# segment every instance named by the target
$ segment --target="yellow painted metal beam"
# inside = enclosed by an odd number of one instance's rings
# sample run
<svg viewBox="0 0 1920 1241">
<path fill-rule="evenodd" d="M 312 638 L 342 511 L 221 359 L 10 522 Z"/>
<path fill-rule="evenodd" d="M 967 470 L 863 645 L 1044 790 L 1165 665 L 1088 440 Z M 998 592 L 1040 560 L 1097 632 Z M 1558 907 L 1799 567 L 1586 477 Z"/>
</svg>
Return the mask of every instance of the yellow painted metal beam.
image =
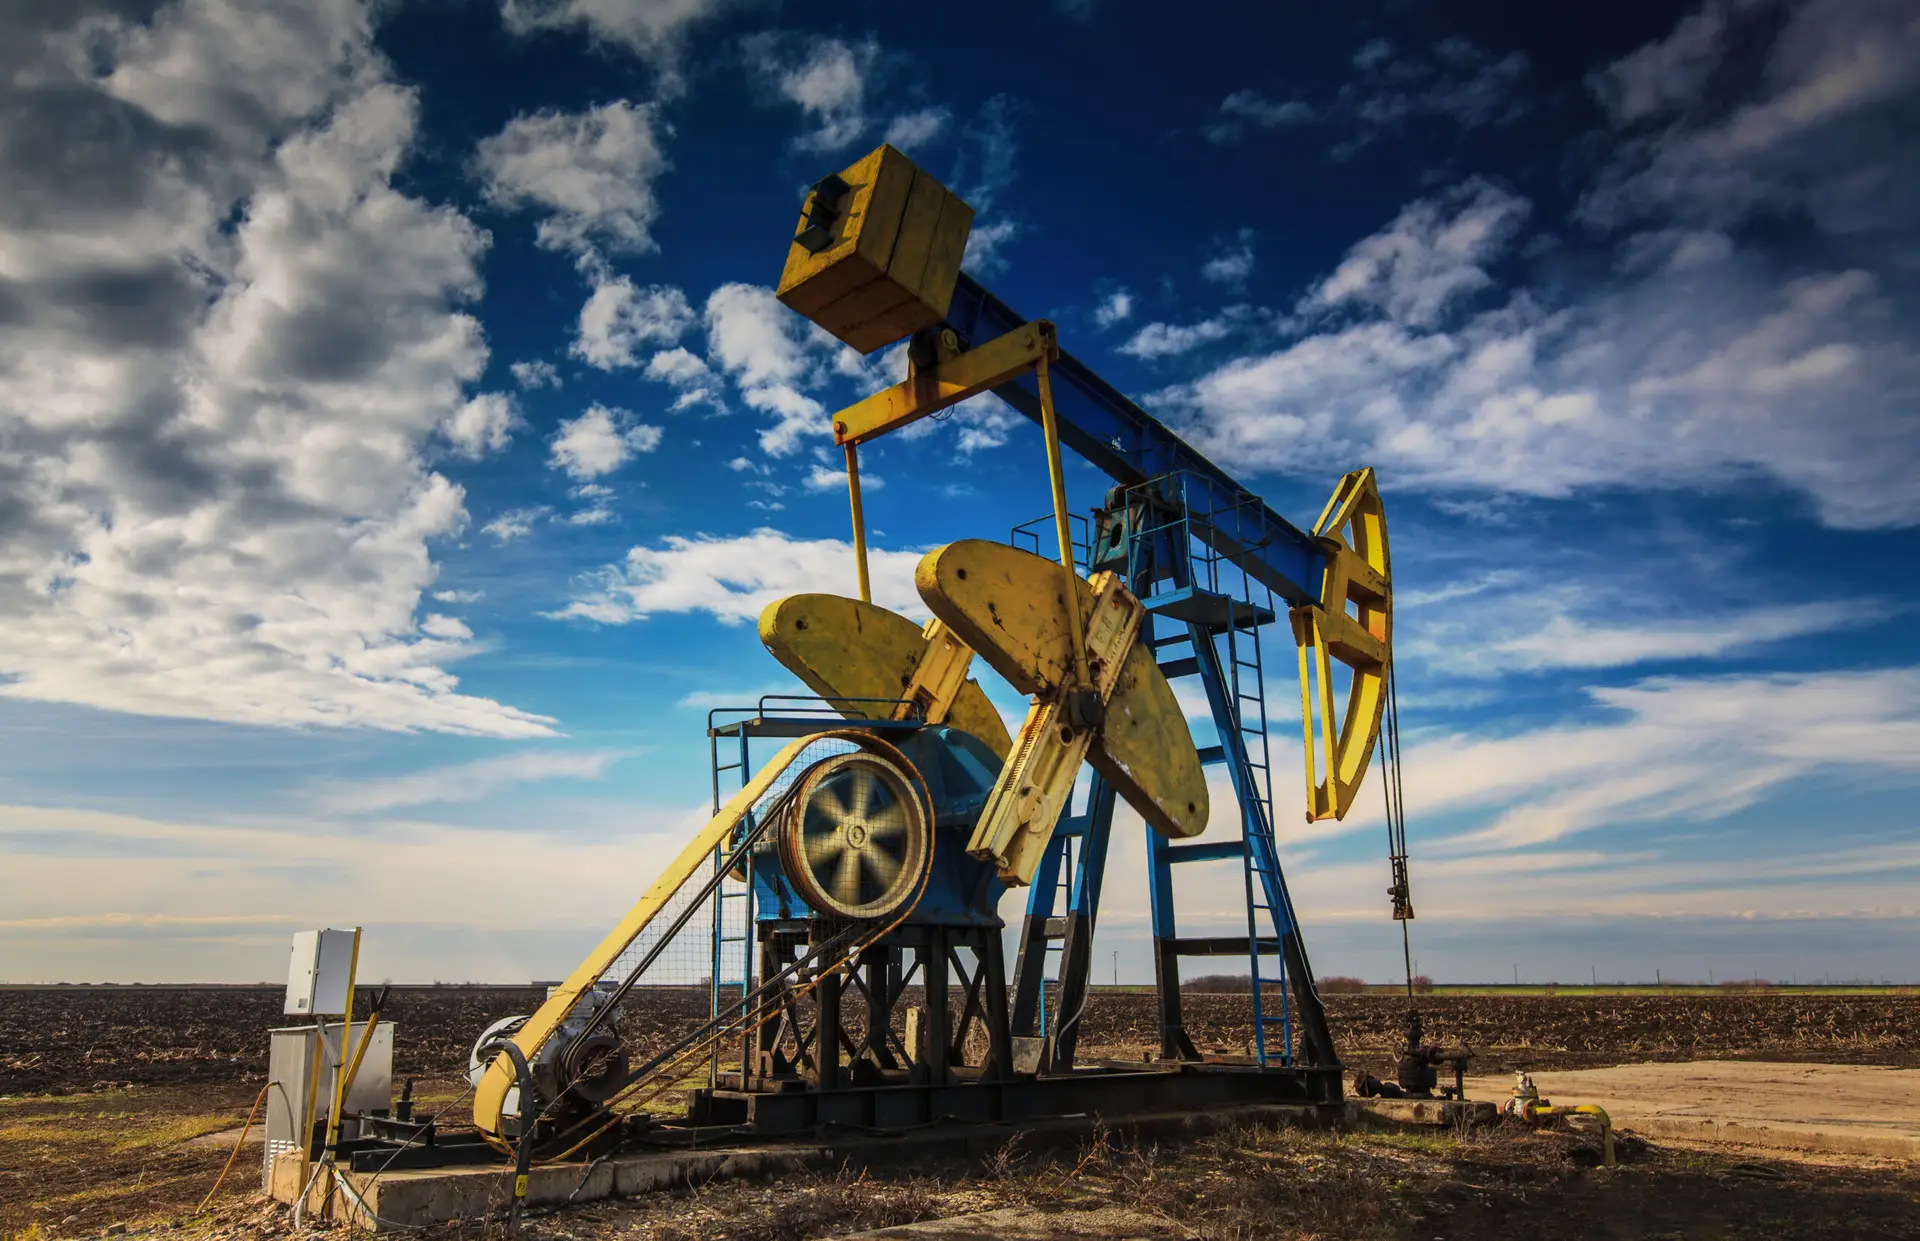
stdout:
<svg viewBox="0 0 1920 1241">
<path fill-rule="evenodd" d="M 1040 319 L 937 365 L 919 370 L 906 380 L 847 407 L 833 416 L 833 428 L 837 444 L 859 444 L 910 424 L 1007 381 L 1057 351 L 1052 323 Z"/>
<path fill-rule="evenodd" d="M 711 864 L 710 859 L 748 812 L 803 749 L 825 737 L 840 736 L 866 746 L 866 735 L 851 730 L 795 739 L 784 747 L 695 835 L 616 926 L 529 1019 L 512 1038 L 530 1061 L 589 989 L 604 975 L 695 872 Z M 510 1060 L 503 1054 L 495 1058 L 476 1089 L 473 1108 L 475 1127 L 486 1134 L 501 1135 L 505 1099 L 516 1080 Z"/>
<path fill-rule="evenodd" d="M 916 569 L 916 586 L 929 608 L 1018 691 L 1046 704 L 1060 699 L 1074 684 L 1074 659 L 1060 565 L 1032 553 L 984 540 L 961 540 L 926 555 Z M 1157 831 L 1175 839 L 1201 834 L 1208 820 L 1209 803 L 1204 774 L 1184 715 L 1150 650 L 1134 641 L 1112 650 L 1098 638 L 1103 621 L 1091 582 L 1074 577 L 1083 616 L 1088 618 L 1087 654 L 1090 678 L 1106 693 L 1106 718 L 1084 753 L 1086 758 Z M 1041 727 L 1029 714 L 1036 736 Z"/>
<path fill-rule="evenodd" d="M 1073 691 L 1090 687 L 1105 701 L 1112 693 L 1145 611 L 1112 573 L 1100 573 L 1092 579 L 1084 647 L 1086 661 L 1094 669 L 1092 685 L 1073 682 L 1033 702 L 1013 749 L 975 826 L 966 851 L 974 857 L 994 862 L 1002 881 L 1020 886 L 1030 883 L 1075 782 L 1081 763 L 1096 742 L 1096 731 L 1074 726 L 1066 705 Z"/>
<path fill-rule="evenodd" d="M 914 708 L 930 723 L 945 723 L 974 735 L 1004 760 L 1013 745 L 1003 719 L 975 680 L 967 678 L 973 653 L 962 638 L 936 619 L 923 628 L 887 609 L 834 594 L 804 594 L 778 599 L 764 610 L 758 623 L 761 641 L 779 662 L 849 719 L 881 718 Z"/>
</svg>

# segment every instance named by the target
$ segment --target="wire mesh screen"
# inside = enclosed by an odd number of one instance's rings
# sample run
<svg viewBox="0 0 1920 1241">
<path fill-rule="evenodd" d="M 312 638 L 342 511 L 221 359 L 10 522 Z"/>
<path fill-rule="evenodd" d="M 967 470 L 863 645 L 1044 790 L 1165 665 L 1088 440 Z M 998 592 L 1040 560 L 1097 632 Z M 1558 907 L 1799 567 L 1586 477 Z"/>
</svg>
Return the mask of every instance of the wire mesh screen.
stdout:
<svg viewBox="0 0 1920 1241">
<path fill-rule="evenodd" d="M 756 800 L 734 834 L 683 882 L 602 976 L 601 984 L 622 991 L 617 1027 L 632 1063 L 644 1063 L 665 1050 L 680 1045 L 719 1016 L 736 1007 L 752 982 L 753 910 L 744 867 L 748 854 L 740 849 L 761 825 L 777 815 L 801 776 L 818 761 L 861 749 L 846 738 L 822 737 L 805 744 Z M 763 839 L 750 847 L 753 866 L 778 865 Z"/>
</svg>

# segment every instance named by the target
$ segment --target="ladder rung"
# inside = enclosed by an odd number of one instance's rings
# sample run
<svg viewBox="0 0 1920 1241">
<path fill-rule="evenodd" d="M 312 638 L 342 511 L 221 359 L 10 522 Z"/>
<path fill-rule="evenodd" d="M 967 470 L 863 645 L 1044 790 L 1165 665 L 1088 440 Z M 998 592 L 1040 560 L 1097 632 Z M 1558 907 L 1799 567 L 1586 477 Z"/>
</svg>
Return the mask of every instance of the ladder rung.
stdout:
<svg viewBox="0 0 1920 1241">
<path fill-rule="evenodd" d="M 1246 856 L 1246 845 L 1244 839 L 1236 840 L 1225 840 L 1193 844 L 1169 845 L 1165 851 L 1169 862 L 1207 861 Z"/>
<path fill-rule="evenodd" d="M 1249 954 L 1249 940 L 1245 937 L 1195 937 L 1191 938 L 1179 938 L 1168 941 L 1177 956 L 1244 956 Z M 1277 938 L 1261 937 L 1257 942 L 1260 953 L 1271 953 L 1279 951 Z"/>
</svg>

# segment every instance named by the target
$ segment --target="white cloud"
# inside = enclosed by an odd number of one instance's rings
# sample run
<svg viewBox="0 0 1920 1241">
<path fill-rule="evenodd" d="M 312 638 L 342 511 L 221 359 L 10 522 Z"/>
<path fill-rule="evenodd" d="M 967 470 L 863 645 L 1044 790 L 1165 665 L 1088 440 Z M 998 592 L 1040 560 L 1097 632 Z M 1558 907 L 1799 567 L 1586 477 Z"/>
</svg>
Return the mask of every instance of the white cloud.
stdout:
<svg viewBox="0 0 1920 1241">
<path fill-rule="evenodd" d="M 1521 52 L 1496 57 L 1464 38 L 1448 37 L 1423 50 L 1398 52 L 1384 40 L 1375 39 L 1358 50 L 1353 59 L 1357 77 L 1342 87 L 1327 113 L 1347 123 L 1350 133 L 1333 149 L 1336 157 L 1349 155 L 1382 135 L 1424 120 L 1444 120 L 1463 130 L 1513 123 L 1527 110 L 1522 93 L 1530 75 L 1530 63 Z"/>
<path fill-rule="evenodd" d="M 1218 117 L 1204 129 L 1207 136 L 1213 142 L 1224 144 L 1237 141 L 1244 135 L 1248 122 L 1264 129 L 1305 124 L 1316 118 L 1316 111 L 1312 106 L 1299 99 L 1275 101 L 1268 98 L 1260 91 L 1248 89 L 1231 93 L 1219 104 Z"/>
<path fill-rule="evenodd" d="M 1639 49 L 1593 75 L 1590 84 L 1623 133 L 1612 160 L 1581 206 L 1586 220 L 1605 225 L 1676 215 L 1687 221 L 1719 226 L 1759 217 L 1809 221 L 1821 232 L 1857 243 L 1862 236 L 1885 235 L 1910 252 L 1920 214 L 1920 185 L 1910 172 L 1920 154 L 1920 139 L 1910 122 L 1913 100 L 1920 91 L 1920 27 L 1902 4 L 1816 0 L 1784 11 L 1774 6 L 1709 3 L 1679 23 L 1668 37 Z"/>
<path fill-rule="evenodd" d="M 13 209 L 0 224 L 12 312 L 0 359 L 0 487 L 9 498 L 0 566 L 0 693 L 122 711 L 283 726 L 346 725 L 528 736 L 548 732 L 549 720 L 461 692 L 445 666 L 475 649 L 459 631 L 415 616 L 435 573 L 430 544 L 465 527 L 464 493 L 422 463 L 427 440 L 462 408 L 488 357 L 479 326 L 463 307 L 478 295 L 485 235 L 457 212 L 399 192 L 390 179 L 413 145 L 418 108 L 372 47 L 369 10 L 347 0 L 275 8 L 198 0 L 163 6 L 144 24 L 98 14 L 79 33 L 59 7 L 8 14 L 0 41 L 13 65 L 4 176 Z"/>
<path fill-rule="evenodd" d="M 535 360 L 511 363 L 510 371 L 517 386 L 526 390 L 535 390 L 547 387 L 558 389 L 562 386 L 562 379 L 556 367 L 550 362 Z"/>
<path fill-rule="evenodd" d="M 633 422 L 630 412 L 594 403 L 580 416 L 562 421 L 550 445 L 549 464 L 577 480 L 591 480 L 617 471 L 636 455 L 652 452 L 663 438 L 661 428 Z"/>
<path fill-rule="evenodd" d="M 1529 212 L 1527 201 L 1479 179 L 1471 179 L 1438 198 L 1421 200 L 1407 206 L 1387 228 L 1355 245 L 1337 269 L 1301 302 L 1302 312 L 1327 310 L 1355 303 L 1384 311 L 1391 319 L 1418 327 L 1430 326 L 1459 299 L 1493 284 L 1484 266 L 1508 244 Z"/>
<path fill-rule="evenodd" d="M 916 147 L 932 143 L 944 132 L 951 118 L 948 110 L 943 107 L 929 107 L 897 116 L 888 125 L 883 140 L 912 156 Z"/>
<path fill-rule="evenodd" d="M 1785 782 L 1825 771 L 1872 768 L 1896 772 L 1920 772 L 1920 669 L 1894 668 L 1875 671 L 1687 679 L 1658 677 L 1626 688 L 1589 690 L 1595 702 L 1626 717 L 1604 724 L 1558 727 L 1496 740 L 1456 738 L 1413 745 L 1407 753 L 1407 784 L 1419 790 L 1427 814 L 1465 807 L 1494 807 L 1488 823 L 1448 840 L 1449 851 L 1532 845 L 1554 841 L 1593 827 L 1659 819 L 1716 819 L 1745 808 Z"/>
<path fill-rule="evenodd" d="M 582 308 L 570 354 L 599 369 L 610 371 L 636 365 L 636 351 L 647 345 L 673 345 L 694 322 L 694 314 L 683 291 L 673 286 L 637 286 L 626 276 L 611 277 L 603 273 L 595 276 L 592 292 Z"/>
<path fill-rule="evenodd" d="M 670 384 L 678 391 L 671 408 L 675 413 L 705 404 L 722 413 L 727 410 L 722 397 L 722 382 L 704 360 L 684 347 L 675 347 L 655 354 L 648 362 L 644 375 L 650 380 Z"/>
<path fill-rule="evenodd" d="M 1133 301 L 1130 293 L 1124 289 L 1118 289 L 1104 297 L 1094 311 L 1094 319 L 1097 326 L 1103 329 L 1111 327 L 1129 318 L 1133 310 Z"/>
<path fill-rule="evenodd" d="M 483 532 L 503 543 L 529 535 L 534 524 L 550 512 L 544 505 L 505 511 L 481 527 Z"/>
<path fill-rule="evenodd" d="M 475 590 L 460 590 L 446 589 L 432 592 L 432 598 L 439 602 L 453 604 L 465 604 L 477 602 L 484 597 L 484 592 Z"/>
<path fill-rule="evenodd" d="M 1651 661 L 1722 657 L 1769 643 L 1878 622 L 1888 615 L 1887 609 L 1856 601 L 1800 604 L 1759 608 L 1723 616 L 1631 624 L 1595 624 L 1560 615 L 1535 632 L 1494 643 L 1490 652 L 1505 668 L 1521 670 L 1574 667 L 1616 667 Z"/>
<path fill-rule="evenodd" d="M 512 430 L 521 424 L 513 398 L 505 393 L 483 393 L 471 398 L 454 411 L 441 427 L 442 433 L 460 454 L 470 459 L 478 459 L 488 453 L 504 449 L 510 441 Z"/>
<path fill-rule="evenodd" d="M 745 536 L 722 538 L 705 535 L 667 538 L 657 547 L 632 547 L 624 563 L 607 567 L 588 581 L 587 588 L 554 616 L 612 624 L 642 620 L 653 614 L 704 612 L 729 625 L 752 621 L 772 600 L 811 590 L 854 594 L 855 568 L 851 543 L 831 539 L 805 540 L 763 527 Z M 868 555 L 875 603 L 918 620 L 927 614 L 913 585 L 913 573 L 922 553 L 871 548 Z"/>
<path fill-rule="evenodd" d="M 1175 325 L 1157 322 L 1145 325 L 1135 335 L 1119 348 L 1120 352 L 1143 359 L 1153 359 L 1183 354 L 1204 344 L 1224 338 L 1230 330 L 1225 318 L 1221 317 L 1186 325 Z"/>
<path fill-rule="evenodd" d="M 573 753 L 537 749 L 387 777 L 352 781 L 329 781 L 313 788 L 322 813 L 359 815 L 408 806 L 482 801 L 515 784 L 563 779 L 597 780 L 620 755 L 607 751 Z"/>
<path fill-rule="evenodd" d="M 823 465 L 817 465 L 810 468 L 803 481 L 805 489 L 812 492 L 832 492 L 845 493 L 848 486 L 847 475 L 844 468 L 835 468 Z M 860 480 L 863 493 L 880 489 L 885 486 L 884 479 L 866 470 L 862 470 Z"/>
<path fill-rule="evenodd" d="M 716 289 L 707 300 L 705 315 L 710 362 L 733 378 L 747 406 L 768 416 L 772 423 L 758 434 L 760 447 L 771 456 L 787 455 L 798 449 L 806 437 L 830 434 L 825 407 L 803 390 L 819 385 L 832 373 L 864 375 L 861 358 L 779 303 L 770 288 L 731 282 Z"/>
<path fill-rule="evenodd" d="M 658 73 L 658 88 L 663 95 L 677 94 L 685 84 L 677 66 L 690 28 L 738 6 L 738 0 L 501 0 L 501 13 L 506 29 L 523 36 L 543 31 L 579 28 L 595 43 L 618 46 L 648 61 Z"/>
<path fill-rule="evenodd" d="M 50 976 L 182 981 L 259 979 L 285 960 L 287 928 L 347 918 L 368 928 L 359 962 L 363 978 L 536 977 L 583 952 L 631 904 L 633 874 L 658 874 L 707 815 L 702 807 L 637 806 L 604 797 L 569 799 L 563 848 L 553 833 L 389 818 L 317 819 L 306 805 L 283 817 L 149 819 L 83 810 L 0 805 L 0 837 L 9 861 L 9 920 L 59 919 L 86 939 L 58 943 L 11 934 L 0 948 L 0 970 L 18 979 L 22 964 Z M 504 873 L 526 888 L 525 898 L 498 908 L 471 898 L 498 885 Z M 58 878 L 72 869 L 75 843 L 89 849 L 89 880 L 82 891 Z M 117 927 L 109 952 L 93 955 L 90 941 Z M 377 840 L 382 865 L 364 865 L 369 839 Z M 37 844 L 53 836 L 64 842 L 58 851 Z M 460 928 L 434 943 L 439 928 Z"/>
<path fill-rule="evenodd" d="M 832 152 L 850 145 L 866 131 L 870 123 L 866 112 L 867 80 L 880 56 L 878 44 L 871 38 L 855 43 L 828 36 L 792 36 L 767 31 L 747 39 L 744 46 L 752 68 L 783 98 L 801 108 L 813 127 L 795 138 L 795 146 L 806 151 Z"/>
<path fill-rule="evenodd" d="M 1249 229 L 1242 229 L 1236 243 L 1208 259 L 1201 268 L 1201 274 L 1207 281 L 1218 284 L 1235 285 L 1242 283 L 1251 275 L 1255 262 L 1252 246 L 1253 232 Z"/>
<path fill-rule="evenodd" d="M 680 386 L 697 383 L 711 377 L 711 371 L 704 361 L 683 347 L 678 347 L 655 354 L 650 360 L 645 371 L 647 378 Z"/>
<path fill-rule="evenodd" d="M 649 229 L 659 209 L 652 185 L 668 166 L 661 148 L 654 106 L 617 101 L 575 113 L 546 110 L 514 117 L 501 132 L 480 141 L 474 162 L 489 198 L 505 208 L 531 208 L 543 213 L 536 234 L 541 246 L 590 258 L 601 249 L 639 253 L 655 248 Z"/>
<path fill-rule="evenodd" d="M 960 149 L 951 183 L 953 191 L 974 207 L 976 214 L 963 259 L 963 268 L 976 275 L 990 275 L 1005 267 L 1005 248 L 1023 232 L 1020 217 L 1003 212 L 1002 196 L 1012 186 L 1018 145 L 1016 129 L 1023 108 L 1012 96 L 1001 94 L 988 99 L 975 119 L 960 132 Z"/>
<path fill-rule="evenodd" d="M 1200 448 L 1254 470 L 1340 469 L 1356 459 L 1375 463 L 1405 485 L 1561 496 L 1592 486 L 1700 488 L 1763 478 L 1808 496 L 1825 524 L 1849 529 L 1920 522 L 1920 429 L 1907 414 L 1920 396 L 1920 357 L 1912 318 L 1887 291 L 1908 249 L 1898 237 L 1855 236 L 1822 263 L 1816 238 L 1785 256 L 1711 230 L 1663 228 L 1623 244 L 1629 260 L 1578 285 L 1548 283 L 1495 293 L 1497 264 L 1528 206 L 1505 191 L 1476 180 L 1407 207 L 1382 233 L 1362 241 L 1300 304 L 1310 333 L 1267 353 L 1239 358 L 1160 396 Z M 1349 326 L 1324 326 L 1312 316 L 1357 312 Z M 1886 266 L 1888 276 L 1847 263 L 1868 261 Z"/>
<path fill-rule="evenodd" d="M 1004 269 L 1007 260 L 1002 252 L 1005 246 L 1020 235 L 1023 226 L 1015 219 L 999 219 L 975 226 L 970 232 L 963 256 L 963 265 L 970 273 L 991 274 Z"/>
</svg>

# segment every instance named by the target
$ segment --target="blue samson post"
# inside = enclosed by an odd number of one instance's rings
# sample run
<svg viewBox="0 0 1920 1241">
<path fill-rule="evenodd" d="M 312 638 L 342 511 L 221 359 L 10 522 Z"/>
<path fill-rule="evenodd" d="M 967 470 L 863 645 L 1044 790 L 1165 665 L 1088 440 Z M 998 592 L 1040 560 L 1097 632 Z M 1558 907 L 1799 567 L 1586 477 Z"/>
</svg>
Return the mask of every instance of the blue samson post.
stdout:
<svg viewBox="0 0 1920 1241">
<path fill-rule="evenodd" d="M 1178 960 L 1183 955 L 1247 955 L 1253 988 L 1261 988 L 1261 956 L 1279 956 L 1295 1002 L 1301 1061 L 1337 1072 L 1339 1062 L 1279 865 L 1268 804 L 1250 775 L 1257 768 L 1239 715 L 1241 695 L 1231 687 L 1214 639 L 1249 622 L 1242 605 L 1208 594 L 1187 553 L 1187 533 L 1290 605 L 1316 605 L 1329 556 L 1322 543 L 1281 517 L 1147 412 L 1062 349 L 1052 366 L 1053 396 L 1061 441 L 1120 483 L 1118 507 L 1161 504 L 1179 509 L 1171 520 L 1118 511 L 1099 514 L 1101 528 L 1133 533 L 1095 542 L 1111 559 L 1098 566 L 1121 571 L 1152 613 L 1158 583 L 1168 581 L 1179 602 L 1148 622 L 1141 638 L 1161 646 L 1185 630 L 1194 656 L 1161 665 L 1168 675 L 1200 675 L 1221 742 L 1206 751 L 1228 767 L 1241 808 L 1241 839 L 1174 848 L 1148 828 L 1151 898 L 1162 1057 L 1197 1060 L 1197 1051 L 1183 1027 Z M 1012 1022 L 1014 1036 L 1027 1038 L 1043 1032 L 1048 945 L 1059 940 L 1061 954 L 1052 1067 L 1070 1069 L 1089 985 L 1091 949 L 1115 802 L 1111 789 L 1095 776 L 1085 813 L 1065 811 L 1031 891 L 1016 970 Z M 1249 934 L 1247 942 L 1179 937 L 1173 903 L 1171 863 L 1241 857 L 1249 875 Z M 962 272 L 945 319 L 963 349 L 977 347 L 1030 322 Z M 1037 424 L 1042 418 L 1037 382 L 1030 371 L 991 390 Z M 1258 989 L 1252 1006 L 1260 1063 L 1290 1062 L 1290 1048 L 1268 1056 L 1264 1010 Z M 1061 882 L 1073 837 L 1081 838 L 1079 866 Z M 1054 915 L 1056 895 L 1065 890 L 1065 916 Z M 1178 479 L 1154 498 L 1151 482 Z M 1266 937 L 1255 922 L 1267 921 L 1275 934 Z M 1209 601 L 1223 612 L 1207 616 Z M 1139 538 L 1144 525 L 1158 531 Z"/>
</svg>

